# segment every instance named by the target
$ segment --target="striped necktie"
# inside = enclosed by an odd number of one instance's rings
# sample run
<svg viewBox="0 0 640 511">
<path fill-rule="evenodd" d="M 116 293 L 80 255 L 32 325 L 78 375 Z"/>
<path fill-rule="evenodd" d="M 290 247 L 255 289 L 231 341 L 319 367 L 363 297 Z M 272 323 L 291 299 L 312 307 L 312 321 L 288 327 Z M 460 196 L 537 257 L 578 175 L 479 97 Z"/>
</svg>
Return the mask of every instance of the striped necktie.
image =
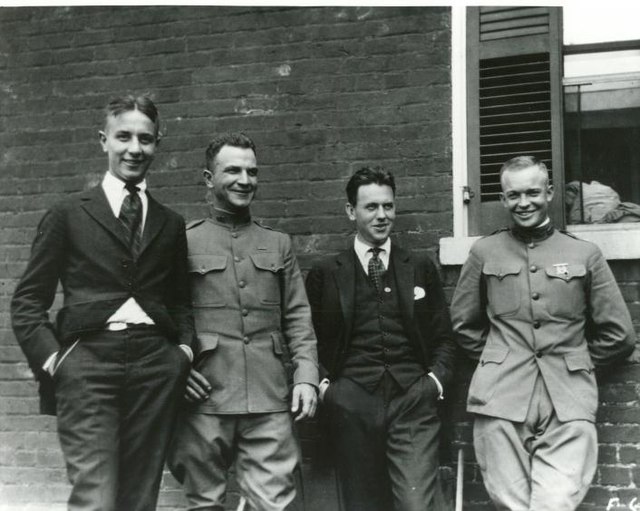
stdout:
<svg viewBox="0 0 640 511">
<path fill-rule="evenodd" d="M 139 189 L 134 183 L 126 182 L 125 187 L 129 193 L 124 199 L 120 210 L 119 219 L 126 230 L 130 249 L 135 259 L 139 255 L 142 231 L 142 202 L 138 193 Z"/>
</svg>

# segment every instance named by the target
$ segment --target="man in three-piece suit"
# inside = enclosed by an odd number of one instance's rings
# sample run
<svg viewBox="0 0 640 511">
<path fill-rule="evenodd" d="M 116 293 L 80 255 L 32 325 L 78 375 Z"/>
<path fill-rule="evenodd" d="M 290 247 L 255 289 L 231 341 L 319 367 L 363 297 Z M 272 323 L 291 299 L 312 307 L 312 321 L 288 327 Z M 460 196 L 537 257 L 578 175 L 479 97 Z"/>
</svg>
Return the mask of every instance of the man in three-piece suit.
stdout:
<svg viewBox="0 0 640 511">
<path fill-rule="evenodd" d="M 41 387 L 41 397 L 55 397 L 59 436 L 72 488 L 68 503 L 69 510 L 136 511 L 155 509 L 166 449 L 175 416 L 176 404 L 183 393 L 189 368 L 193 327 L 189 304 L 185 226 L 182 217 L 155 201 L 146 191 L 145 177 L 159 141 L 159 119 L 156 107 L 149 98 L 128 96 L 113 100 L 107 107 L 105 129 L 98 134 L 110 165 L 100 186 L 66 199 L 49 210 L 39 224 L 26 271 L 15 292 L 12 303 L 12 320 L 15 334 Z M 64 301 L 54 326 L 48 318 L 59 281 L 62 285 Z M 50 399 L 45 410 L 52 412 Z"/>
<path fill-rule="evenodd" d="M 440 428 L 437 405 L 451 380 L 455 354 L 448 311 L 437 269 L 428 257 L 414 256 L 389 240 L 395 217 L 395 184 L 393 175 L 380 169 L 362 168 L 353 175 L 347 185 L 347 215 L 355 224 L 357 232 L 351 248 L 313 268 L 307 277 L 307 288 L 318 345 L 322 376 L 320 391 L 329 438 L 332 445 L 343 507 L 348 511 L 429 511 L 443 509 L 438 472 L 438 436 Z"/>
<path fill-rule="evenodd" d="M 598 445 L 595 424 L 598 396 L 594 366 L 601 366 L 623 358 L 633 351 L 635 337 L 629 313 L 611 271 L 599 249 L 592 244 L 555 229 L 547 214 L 553 191 L 546 166 L 534 157 L 521 155 L 506 162 L 501 169 L 502 202 L 511 214 L 514 226 L 476 241 L 461 272 L 452 303 L 452 316 L 457 341 L 469 356 L 480 361 L 471 381 L 466 409 L 476 415 L 474 425 L 474 447 L 487 491 L 498 509 L 514 511 L 572 511 L 578 506 L 588 489 L 596 469 Z"/>
</svg>

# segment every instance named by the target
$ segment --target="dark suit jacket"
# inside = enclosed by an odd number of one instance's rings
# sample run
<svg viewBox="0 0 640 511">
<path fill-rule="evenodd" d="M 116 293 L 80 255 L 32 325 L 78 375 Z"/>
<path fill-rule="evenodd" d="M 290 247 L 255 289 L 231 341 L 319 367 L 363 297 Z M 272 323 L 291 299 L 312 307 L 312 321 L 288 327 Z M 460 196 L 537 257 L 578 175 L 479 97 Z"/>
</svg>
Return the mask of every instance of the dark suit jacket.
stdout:
<svg viewBox="0 0 640 511">
<path fill-rule="evenodd" d="M 51 381 L 41 368 L 51 354 L 69 345 L 82 334 L 103 329 L 106 321 L 129 297 L 133 297 L 167 337 L 178 343 L 191 345 L 193 336 L 193 322 L 190 310 L 185 225 L 181 216 L 160 204 L 148 194 L 148 208 L 139 256 L 136 260 L 132 257 L 123 227 L 113 213 L 102 188 L 98 186 L 59 203 L 45 214 L 38 227 L 27 268 L 15 292 L 11 305 L 13 329 L 34 373 L 41 382 L 41 397 L 48 395 L 42 385 Z M 57 315 L 56 327 L 49 320 L 49 310 L 54 300 L 58 283 L 62 284 L 64 303 Z"/>
<path fill-rule="evenodd" d="M 428 257 L 416 257 L 393 243 L 390 255 L 398 289 L 401 312 L 406 334 L 417 349 L 426 370 L 432 371 L 444 387 L 451 381 L 456 353 L 449 314 L 437 269 Z M 327 260 L 310 270 L 306 282 L 314 326 L 318 340 L 318 353 L 323 377 L 335 378 L 339 376 L 344 363 L 351 337 L 355 299 L 355 277 L 356 264 L 360 264 L 353 248 Z"/>
</svg>

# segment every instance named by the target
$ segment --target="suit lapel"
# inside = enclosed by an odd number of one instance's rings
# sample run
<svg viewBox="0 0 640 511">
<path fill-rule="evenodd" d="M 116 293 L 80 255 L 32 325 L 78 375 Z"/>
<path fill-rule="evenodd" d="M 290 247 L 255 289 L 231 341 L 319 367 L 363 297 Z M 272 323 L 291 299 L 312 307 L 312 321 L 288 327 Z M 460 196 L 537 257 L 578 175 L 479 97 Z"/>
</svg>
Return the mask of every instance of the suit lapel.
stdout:
<svg viewBox="0 0 640 511">
<path fill-rule="evenodd" d="M 392 261 L 390 265 L 393 270 L 398 292 L 398 296 L 401 312 L 406 326 L 413 324 L 414 312 L 414 291 L 415 281 L 414 268 L 410 253 L 393 243 L 390 256 Z"/>
<path fill-rule="evenodd" d="M 147 192 L 146 194 L 148 199 L 148 207 L 144 230 L 142 236 L 142 241 L 140 249 L 140 255 L 146 250 L 155 238 L 161 231 L 167 219 L 166 213 L 163 207 Z"/>
<path fill-rule="evenodd" d="M 349 342 L 353 323 L 353 316 L 355 293 L 355 268 L 356 258 L 354 249 L 351 249 L 339 254 L 336 259 L 336 267 L 334 273 L 334 277 L 340 300 L 340 304 L 345 327 L 345 342 Z"/>
<path fill-rule="evenodd" d="M 118 219 L 115 217 L 104 192 L 102 186 L 98 185 L 81 196 L 82 203 L 81 207 L 97 222 L 117 239 L 128 250 L 129 246 L 125 230 Z"/>
</svg>

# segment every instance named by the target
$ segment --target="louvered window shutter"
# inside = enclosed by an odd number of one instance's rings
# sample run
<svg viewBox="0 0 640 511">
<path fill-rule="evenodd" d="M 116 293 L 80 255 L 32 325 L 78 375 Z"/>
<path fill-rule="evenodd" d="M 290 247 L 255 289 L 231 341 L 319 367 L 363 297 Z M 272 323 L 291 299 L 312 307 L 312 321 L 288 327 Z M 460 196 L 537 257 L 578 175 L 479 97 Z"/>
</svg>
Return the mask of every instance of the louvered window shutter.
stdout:
<svg viewBox="0 0 640 511">
<path fill-rule="evenodd" d="M 471 7 L 467 8 L 467 56 L 468 180 L 473 196 L 469 205 L 470 235 L 486 234 L 509 224 L 509 218 L 499 199 L 500 186 L 499 167 L 512 156 L 533 155 L 544 161 L 550 170 L 556 194 L 551 209 L 551 214 L 556 225 L 563 226 L 563 203 L 562 64 L 561 9 L 552 7 Z"/>
</svg>

